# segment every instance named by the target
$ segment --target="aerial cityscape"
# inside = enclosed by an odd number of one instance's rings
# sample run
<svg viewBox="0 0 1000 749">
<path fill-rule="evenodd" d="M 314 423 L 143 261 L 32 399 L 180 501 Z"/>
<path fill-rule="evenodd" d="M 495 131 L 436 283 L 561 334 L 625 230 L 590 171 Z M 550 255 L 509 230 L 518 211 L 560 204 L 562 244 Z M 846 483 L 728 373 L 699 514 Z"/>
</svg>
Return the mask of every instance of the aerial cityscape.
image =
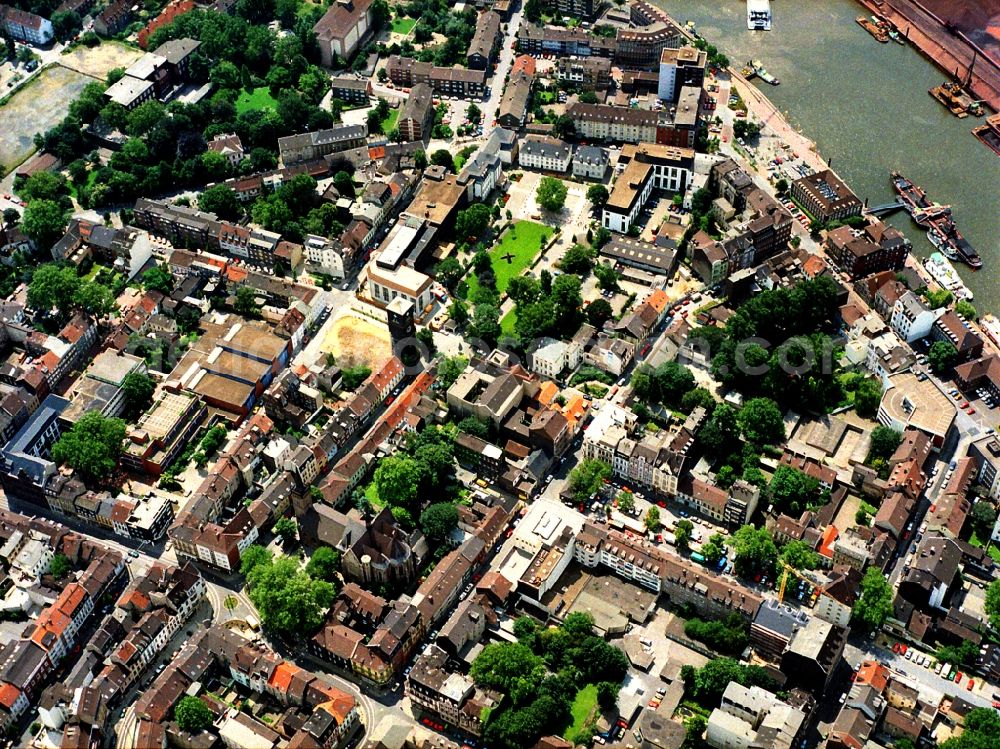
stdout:
<svg viewBox="0 0 1000 749">
<path fill-rule="evenodd" d="M 1000 749 L 1000 77 L 1000 0 L 5 0 L 0 15 L 0 749 L 38 749 Z"/>
</svg>

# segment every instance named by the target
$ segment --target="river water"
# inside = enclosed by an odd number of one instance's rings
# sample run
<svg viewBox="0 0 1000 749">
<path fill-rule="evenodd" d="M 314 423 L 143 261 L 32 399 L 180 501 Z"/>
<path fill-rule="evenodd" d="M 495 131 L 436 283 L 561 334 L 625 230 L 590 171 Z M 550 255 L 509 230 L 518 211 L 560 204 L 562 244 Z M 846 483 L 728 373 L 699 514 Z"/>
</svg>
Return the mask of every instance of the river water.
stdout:
<svg viewBox="0 0 1000 749">
<path fill-rule="evenodd" d="M 657 0 L 678 22 L 694 21 L 700 34 L 727 54 L 734 66 L 758 58 L 782 83 L 776 87 L 757 83 L 790 122 L 816 143 L 819 152 L 863 200 L 875 206 L 895 199 L 889 175 L 894 168 L 923 187 L 931 200 L 952 205 L 959 228 L 985 261 L 983 270 L 976 272 L 956 262 L 956 267 L 975 296 L 977 310 L 1000 312 L 1000 158 L 969 133 L 982 119 L 957 119 L 928 94 L 928 89 L 944 81 L 944 74 L 912 47 L 879 43 L 853 20 L 866 10 L 851 0 L 772 0 L 773 31 L 752 33 L 745 28 L 745 0 Z M 926 257 L 935 249 L 904 212 L 885 219 L 907 233 L 918 256 Z"/>
</svg>

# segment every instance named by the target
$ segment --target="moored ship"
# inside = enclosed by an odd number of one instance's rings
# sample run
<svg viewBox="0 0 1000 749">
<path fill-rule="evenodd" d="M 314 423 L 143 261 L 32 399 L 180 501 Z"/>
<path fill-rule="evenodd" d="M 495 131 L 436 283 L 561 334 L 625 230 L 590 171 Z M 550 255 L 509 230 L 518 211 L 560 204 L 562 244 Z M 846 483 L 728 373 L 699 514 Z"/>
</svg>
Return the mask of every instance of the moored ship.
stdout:
<svg viewBox="0 0 1000 749">
<path fill-rule="evenodd" d="M 963 262 L 973 269 L 980 269 L 983 264 L 978 253 L 959 231 L 953 217 L 951 207 L 934 203 L 928 199 L 924 190 L 894 170 L 891 174 L 895 190 L 899 194 L 904 206 L 916 223 L 926 228 L 928 233 L 928 238 L 935 247 L 949 259 Z"/>
</svg>

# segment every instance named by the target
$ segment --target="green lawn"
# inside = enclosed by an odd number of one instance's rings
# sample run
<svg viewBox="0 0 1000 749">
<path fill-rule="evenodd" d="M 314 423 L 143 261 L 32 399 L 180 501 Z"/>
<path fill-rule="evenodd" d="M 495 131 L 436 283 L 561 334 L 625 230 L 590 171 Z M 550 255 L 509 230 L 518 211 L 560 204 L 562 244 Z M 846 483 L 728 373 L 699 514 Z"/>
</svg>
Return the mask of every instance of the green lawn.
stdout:
<svg viewBox="0 0 1000 749">
<path fill-rule="evenodd" d="M 97 169 L 93 169 L 87 173 L 87 180 L 85 186 L 88 189 L 92 188 L 96 182 L 97 178 Z M 77 188 L 73 182 L 69 181 L 68 183 L 71 196 L 75 199 L 79 201 L 79 196 Z"/>
<path fill-rule="evenodd" d="M 980 548 L 982 548 L 985 544 L 987 552 L 992 559 L 1000 564 L 1000 549 L 990 541 L 984 542 L 983 540 L 979 539 L 974 530 L 969 540 L 970 545 Z"/>
<path fill-rule="evenodd" d="M 365 495 L 371 505 L 377 509 L 381 509 L 384 505 L 378 494 L 378 491 L 374 480 L 365 488 Z"/>
<path fill-rule="evenodd" d="M 416 23 L 416 20 L 411 18 L 396 16 L 392 22 L 392 31 L 399 34 L 406 35 L 411 32 Z"/>
<path fill-rule="evenodd" d="M 556 93 L 549 91 L 540 91 L 536 93 L 536 99 L 538 104 L 541 105 L 554 103 L 556 99 Z"/>
<path fill-rule="evenodd" d="M 517 318 L 516 314 L 516 310 L 512 308 L 501 320 L 500 323 L 501 329 L 504 334 L 513 335 Z"/>
<path fill-rule="evenodd" d="M 506 290 L 511 278 L 522 274 L 540 252 L 543 238 L 547 241 L 554 231 L 551 227 L 527 220 L 516 221 L 503 235 L 500 242 L 489 251 L 497 283 L 497 289 L 501 294 Z M 468 277 L 470 294 L 476 287 L 477 281 L 473 273 Z"/>
<path fill-rule="evenodd" d="M 390 109 L 388 116 L 381 122 L 382 132 L 388 134 L 396 125 L 399 116 L 400 110 L 398 109 Z"/>
<path fill-rule="evenodd" d="M 595 684 L 590 684 L 578 691 L 571 706 L 572 722 L 563 735 L 567 739 L 578 734 L 587 724 L 597 706 L 597 688 Z"/>
<path fill-rule="evenodd" d="M 265 110 L 275 110 L 278 102 L 271 96 L 268 86 L 255 88 L 252 93 L 245 90 L 241 91 L 235 105 L 238 115 L 248 111 Z"/>
</svg>

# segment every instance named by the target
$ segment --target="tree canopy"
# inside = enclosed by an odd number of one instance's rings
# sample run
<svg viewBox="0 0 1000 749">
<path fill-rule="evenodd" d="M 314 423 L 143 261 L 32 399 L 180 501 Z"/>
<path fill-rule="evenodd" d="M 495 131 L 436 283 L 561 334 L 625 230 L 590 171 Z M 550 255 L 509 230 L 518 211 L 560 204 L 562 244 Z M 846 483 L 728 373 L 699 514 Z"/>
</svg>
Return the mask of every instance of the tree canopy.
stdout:
<svg viewBox="0 0 1000 749">
<path fill-rule="evenodd" d="M 52 448 L 52 456 L 56 462 L 69 465 L 81 475 L 85 482 L 95 482 L 108 477 L 114 472 L 121 453 L 126 432 L 124 420 L 106 417 L 97 411 L 91 411 L 85 414 L 56 441 Z"/>
<path fill-rule="evenodd" d="M 860 595 L 854 605 L 852 613 L 852 621 L 856 625 L 869 631 L 875 631 L 879 629 L 893 612 L 893 589 L 881 571 L 875 567 L 868 567 L 860 585 Z"/>
<path fill-rule="evenodd" d="M 250 598 L 260 614 L 262 624 L 267 628 L 283 635 L 295 635 L 310 634 L 318 629 L 323 621 L 323 613 L 331 604 L 335 595 L 335 587 L 331 582 L 313 579 L 307 572 L 300 570 L 298 560 L 289 556 L 270 560 L 260 559 L 246 575 Z"/>
<path fill-rule="evenodd" d="M 563 208 L 568 192 L 566 185 L 560 180 L 556 178 L 546 176 L 541 179 L 538 186 L 536 194 L 536 199 L 539 205 L 545 210 L 551 212 L 558 212 Z"/>
<path fill-rule="evenodd" d="M 306 573 L 315 580 L 322 580 L 330 582 L 336 581 L 338 571 L 340 567 L 340 553 L 329 546 L 320 546 L 312 554 L 305 568 Z"/>
<path fill-rule="evenodd" d="M 588 501 L 593 494 L 600 490 L 605 479 L 609 479 L 613 473 L 611 467 L 603 461 L 591 459 L 584 459 L 571 472 L 569 476 L 569 487 L 578 503 Z"/>
<path fill-rule="evenodd" d="M 134 371 L 126 375 L 122 382 L 122 389 L 124 396 L 126 412 L 133 415 L 144 412 L 152 403 L 152 398 L 156 388 L 156 381 L 144 372 Z"/>
<path fill-rule="evenodd" d="M 768 486 L 768 495 L 776 510 L 798 518 L 804 510 L 813 508 L 822 504 L 819 490 L 821 485 L 817 479 L 787 465 L 779 465 L 776 469 Z"/>
<path fill-rule="evenodd" d="M 429 541 L 436 544 L 444 541 L 457 526 L 458 522 L 458 511 L 451 502 L 440 502 L 429 505 L 420 515 L 420 527 Z"/>
<path fill-rule="evenodd" d="M 761 397 L 752 399 L 745 403 L 738 413 L 737 420 L 741 433 L 750 442 L 757 445 L 774 444 L 781 444 L 785 438 L 785 433 L 781 410 L 773 400 Z"/>
<path fill-rule="evenodd" d="M 187 695 L 180 699 L 174 708 L 174 717 L 181 730 L 190 733 L 199 733 L 212 725 L 213 719 L 212 712 L 202 700 L 195 696 Z"/>
<path fill-rule="evenodd" d="M 770 533 L 764 528 L 757 529 L 750 525 L 744 525 L 731 535 L 730 542 L 734 551 L 734 569 L 737 575 L 744 577 L 750 577 L 758 574 L 773 575 L 778 556 L 778 552 Z"/>
</svg>

